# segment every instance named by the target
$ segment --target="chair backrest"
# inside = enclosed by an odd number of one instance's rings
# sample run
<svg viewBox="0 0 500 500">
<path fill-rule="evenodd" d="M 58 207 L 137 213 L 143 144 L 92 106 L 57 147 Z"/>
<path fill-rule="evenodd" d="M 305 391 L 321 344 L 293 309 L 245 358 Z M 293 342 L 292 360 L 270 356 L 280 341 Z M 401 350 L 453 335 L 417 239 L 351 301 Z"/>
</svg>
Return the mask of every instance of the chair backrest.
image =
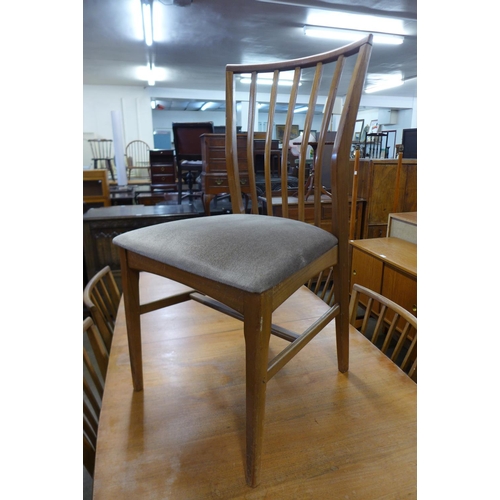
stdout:
<svg viewBox="0 0 500 500">
<path fill-rule="evenodd" d="M 103 338 L 106 347 L 109 353 L 110 348 L 118 309 L 120 298 L 120 293 L 110 267 L 106 266 L 90 279 L 84 290 L 83 299 L 84 304 L 88 309 Z"/>
<path fill-rule="evenodd" d="M 348 255 L 348 221 L 349 159 L 354 128 L 371 51 L 372 34 L 360 41 L 335 50 L 303 58 L 273 63 L 227 65 L 226 70 L 226 158 L 233 213 L 244 213 L 245 205 L 241 197 L 242 184 L 250 196 L 252 213 L 259 213 L 259 201 L 255 185 L 253 144 L 254 126 L 258 95 L 259 102 L 267 102 L 263 96 L 266 86 L 259 84 L 259 76 L 272 78 L 268 99 L 269 107 L 265 149 L 265 204 L 268 214 L 274 213 L 272 206 L 280 203 L 282 216 L 306 221 L 306 204 L 308 212 L 314 210 L 314 225 L 325 227 L 322 218 L 328 218 L 328 226 L 339 239 L 339 254 Z M 312 145 L 316 149 L 314 158 L 315 172 L 314 191 L 308 194 L 306 188 L 306 155 L 309 144 L 304 140 L 300 147 L 300 158 L 297 178 L 294 183 L 289 182 L 287 166 L 289 155 L 287 146 L 290 142 L 295 109 L 299 99 L 302 103 L 307 100 L 308 108 L 302 128 L 304 137 L 310 137 L 316 105 L 322 105 L 323 113 L 321 126 L 317 130 L 317 143 Z M 276 178 L 271 184 L 271 142 L 274 136 L 275 112 L 279 93 L 279 102 L 283 105 L 285 92 L 288 96 L 288 109 L 282 140 L 281 189 L 276 189 Z M 335 99 L 345 96 L 344 104 L 329 163 L 333 197 L 322 199 L 321 185 L 323 160 Z M 248 100 L 249 104 L 247 131 L 247 170 L 239 169 L 236 131 L 236 91 L 238 91 L 238 100 Z M 248 99 L 242 96 L 244 84 L 239 79 L 250 74 L 251 82 L 248 89 Z M 287 74 L 292 76 L 291 86 L 278 85 Z M 296 193 L 295 206 L 289 208 L 288 196 Z M 324 105 L 317 100 L 321 94 Z M 292 190 L 288 186 L 299 186 Z"/>
<path fill-rule="evenodd" d="M 110 139 L 89 139 L 88 142 L 90 145 L 92 153 L 92 159 L 112 159 L 112 149 L 113 141 Z"/>
<path fill-rule="evenodd" d="M 417 318 L 412 314 L 391 300 L 372 290 L 355 283 L 352 289 L 349 311 L 350 323 L 354 326 L 395 363 L 416 382 L 417 374 Z"/>
<path fill-rule="evenodd" d="M 150 149 L 149 145 L 145 142 L 141 140 L 135 140 L 128 143 L 125 150 L 125 154 L 128 160 L 130 157 L 131 165 L 128 166 L 141 166 L 143 167 L 149 165 L 149 153 Z"/>
<path fill-rule="evenodd" d="M 200 135 L 208 133 L 214 133 L 214 127 L 213 122 L 179 122 L 177 123 L 172 123 L 172 127 L 174 142 L 175 154 L 178 164 L 182 161 L 197 161 L 202 160 L 202 149 Z"/>
<path fill-rule="evenodd" d="M 108 366 L 109 356 L 102 337 L 92 318 L 88 317 L 83 321 L 83 461 L 84 465 L 91 477 L 93 477 L 95 465 L 95 455 L 98 427 L 107 368 Z"/>
</svg>

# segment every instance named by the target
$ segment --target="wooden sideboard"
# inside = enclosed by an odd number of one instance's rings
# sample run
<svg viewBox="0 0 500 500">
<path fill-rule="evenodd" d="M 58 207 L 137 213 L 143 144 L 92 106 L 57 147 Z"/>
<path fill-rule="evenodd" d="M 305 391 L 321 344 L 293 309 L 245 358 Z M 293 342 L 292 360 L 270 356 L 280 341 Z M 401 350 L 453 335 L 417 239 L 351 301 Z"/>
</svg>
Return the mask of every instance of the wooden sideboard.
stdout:
<svg viewBox="0 0 500 500">
<path fill-rule="evenodd" d="M 352 255 L 350 289 L 356 283 L 371 289 L 394 301 L 416 316 L 417 312 L 417 245 L 401 239 L 392 237 L 385 237 L 360 240 L 354 240 L 350 241 L 352 248 Z"/>
<path fill-rule="evenodd" d="M 90 209 L 83 216 L 83 247 L 85 264 L 88 280 L 106 265 L 110 266 L 121 290 L 121 279 L 120 262 L 118 249 L 112 242 L 113 238 L 118 235 L 134 229 L 176 220 L 201 216 L 191 205 L 165 205 L 147 206 L 139 205 L 117 206 Z"/>
</svg>

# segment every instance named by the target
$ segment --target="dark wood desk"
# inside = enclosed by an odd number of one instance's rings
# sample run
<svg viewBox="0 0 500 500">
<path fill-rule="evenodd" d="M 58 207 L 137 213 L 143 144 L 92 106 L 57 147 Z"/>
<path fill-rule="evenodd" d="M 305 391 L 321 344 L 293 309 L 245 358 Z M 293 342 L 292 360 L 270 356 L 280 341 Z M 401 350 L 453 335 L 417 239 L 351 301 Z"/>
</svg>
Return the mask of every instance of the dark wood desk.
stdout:
<svg viewBox="0 0 500 500">
<path fill-rule="evenodd" d="M 416 395 L 417 385 L 353 327 L 350 336 L 350 371 L 340 375 L 336 364 L 335 331 L 333 322 L 268 384 L 261 485 L 253 490 L 246 486 L 244 470 L 245 438 L 244 342 L 241 322 L 192 301 L 188 302 L 146 314 L 141 318 L 144 362 L 144 391 L 135 393 L 132 388 L 123 305 L 119 311 L 110 358 L 99 428 L 94 486 L 94 500 L 125 499 L 227 499 L 268 498 L 274 500 L 352 498 L 416 498 Z M 291 329 L 304 327 L 322 314 L 327 306 L 304 286 L 277 310 L 274 317 L 278 324 Z M 153 275 L 143 274 L 140 282 L 142 299 L 149 301 L 186 288 L 182 285 Z M 285 341 L 272 337 L 271 348 L 274 352 Z"/>
</svg>

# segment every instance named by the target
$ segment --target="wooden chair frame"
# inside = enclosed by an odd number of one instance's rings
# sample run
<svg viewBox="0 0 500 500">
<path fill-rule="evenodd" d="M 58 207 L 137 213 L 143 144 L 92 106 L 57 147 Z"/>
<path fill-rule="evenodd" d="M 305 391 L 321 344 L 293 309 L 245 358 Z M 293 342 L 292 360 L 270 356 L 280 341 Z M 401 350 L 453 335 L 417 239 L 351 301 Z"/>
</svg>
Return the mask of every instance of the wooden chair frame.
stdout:
<svg viewBox="0 0 500 500">
<path fill-rule="evenodd" d="M 390 359 L 396 363 L 404 345 L 407 344 L 407 352 L 402 361 L 398 366 L 416 382 L 417 372 L 417 318 L 396 303 L 380 294 L 358 284 L 353 285 L 349 309 L 350 323 L 357 328 L 357 322 L 361 321 L 360 332 L 367 336 L 368 324 L 371 317 L 377 321 L 369 340 L 376 345 L 378 338 L 383 331 L 387 329 L 381 350 L 384 354 L 388 355 L 388 350 L 392 340 L 398 340 L 391 355 Z M 361 319 L 358 315 L 361 295 L 367 298 L 366 307 Z M 379 310 L 375 313 L 375 306 L 378 302 Z"/>
<path fill-rule="evenodd" d="M 90 279 L 84 290 L 83 299 L 84 304 L 88 309 L 94 321 L 102 335 L 108 352 L 110 351 L 112 338 L 121 295 L 112 272 L 109 266 L 106 266 Z"/>
<path fill-rule="evenodd" d="M 104 343 L 104 341 L 99 330 L 90 317 L 87 317 L 83 323 L 83 334 L 88 336 L 88 345 L 84 340 L 83 355 L 83 365 L 84 369 L 83 382 L 83 461 L 84 465 L 92 478 L 94 474 L 95 462 L 95 453 L 97 442 L 97 435 L 105 380 L 109 358 L 109 354 Z"/>
<path fill-rule="evenodd" d="M 348 219 L 348 185 L 350 150 L 354 127 L 371 51 L 372 34 L 362 40 L 338 49 L 315 56 L 276 63 L 226 66 L 226 159 L 233 214 L 243 214 L 245 209 L 241 193 L 236 136 L 236 117 L 235 76 L 250 72 L 251 78 L 247 150 L 253 214 L 258 213 L 258 203 L 254 172 L 253 127 L 256 105 L 257 73 L 274 72 L 264 159 L 265 178 L 271 180 L 271 160 L 270 155 L 274 110 L 276 106 L 279 72 L 294 70 L 294 79 L 283 141 L 288 143 L 292 126 L 294 104 L 297 97 L 301 68 L 315 68 L 309 107 L 304 124 L 305 136 L 309 136 L 313 115 L 313 110 L 319 91 L 323 64 L 336 63 L 325 106 L 324 118 L 316 153 L 316 163 L 321 166 L 324 138 L 329 124 L 345 59 L 354 55 L 356 59 L 333 149 L 331 166 L 332 184 L 332 232 L 338 239 L 338 244 L 276 285 L 262 292 L 251 292 L 166 264 L 120 245 L 122 280 L 133 385 L 136 391 L 143 390 L 142 356 L 140 315 L 158 308 L 193 299 L 243 320 L 246 358 L 246 479 L 249 486 L 256 487 L 260 481 L 266 387 L 268 381 L 335 317 L 338 367 L 340 372 L 347 372 L 349 362 Z M 332 266 L 335 280 L 335 304 L 300 335 L 272 324 L 272 312 L 313 276 Z M 149 304 L 141 304 L 139 294 L 139 277 L 141 270 L 169 278 L 193 288 L 193 290 Z M 305 181 L 305 155 L 301 154 L 299 169 L 299 220 L 304 221 Z M 269 343 L 271 333 L 291 342 L 274 360 L 268 361 Z M 287 155 L 284 149 L 281 167 L 283 192 L 287 194 Z M 316 168 L 315 198 L 319 198 L 321 168 Z M 266 189 L 266 206 L 273 207 L 273 194 L 269 185 Z M 320 227 L 321 209 L 319 201 L 315 206 L 315 224 Z M 287 202 L 284 195 L 284 217 L 288 216 Z M 305 141 L 302 146 L 304 153 L 308 145 Z"/>
<path fill-rule="evenodd" d="M 150 148 L 148 144 L 144 141 L 140 140 L 135 140 L 128 143 L 125 150 L 126 164 L 127 173 L 128 179 L 130 179 L 132 170 L 137 169 L 141 170 L 148 169 L 148 175 L 150 178 L 150 165 L 149 154 Z"/>
</svg>

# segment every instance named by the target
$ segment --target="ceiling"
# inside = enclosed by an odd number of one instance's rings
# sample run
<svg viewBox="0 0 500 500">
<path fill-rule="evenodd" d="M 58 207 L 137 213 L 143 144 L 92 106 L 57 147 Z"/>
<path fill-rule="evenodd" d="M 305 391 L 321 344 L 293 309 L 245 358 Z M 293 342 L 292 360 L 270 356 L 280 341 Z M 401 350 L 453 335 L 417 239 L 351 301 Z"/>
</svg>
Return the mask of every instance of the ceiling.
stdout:
<svg viewBox="0 0 500 500">
<path fill-rule="evenodd" d="M 224 91 L 224 70 L 227 63 L 264 62 L 301 57 L 333 49 L 347 43 L 306 37 L 303 32 L 304 24 L 334 26 L 336 15 L 347 12 L 402 20 L 402 33 L 406 36 L 402 45 L 374 45 L 369 67 L 367 83 L 373 74 L 388 74 L 399 72 L 406 81 L 401 87 L 375 93 L 379 96 L 417 97 L 417 0 L 153 0 L 153 48 L 148 48 L 144 42 L 140 0 L 83 0 L 83 83 L 90 85 L 119 85 L 147 87 L 147 81 L 139 75 L 149 61 L 154 62 L 158 72 L 156 85 L 149 89 L 150 95 L 165 109 L 200 109 L 214 91 Z M 192 97 L 171 98 L 177 94 L 173 90 L 182 89 L 186 95 L 192 93 Z M 214 101 L 214 108 L 224 103 L 222 98 Z"/>
</svg>

